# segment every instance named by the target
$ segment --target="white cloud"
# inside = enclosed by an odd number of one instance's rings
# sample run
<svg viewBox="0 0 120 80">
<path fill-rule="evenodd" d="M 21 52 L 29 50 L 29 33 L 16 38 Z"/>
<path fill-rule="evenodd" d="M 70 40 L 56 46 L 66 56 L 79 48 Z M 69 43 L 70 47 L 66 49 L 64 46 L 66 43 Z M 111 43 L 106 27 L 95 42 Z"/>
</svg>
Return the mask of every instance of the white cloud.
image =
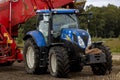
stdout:
<svg viewBox="0 0 120 80">
<path fill-rule="evenodd" d="M 102 6 L 107 6 L 108 4 L 112 4 L 118 6 L 120 6 L 120 0 L 87 0 L 86 5 L 86 6 L 91 4 L 95 6 L 101 7 Z"/>
</svg>

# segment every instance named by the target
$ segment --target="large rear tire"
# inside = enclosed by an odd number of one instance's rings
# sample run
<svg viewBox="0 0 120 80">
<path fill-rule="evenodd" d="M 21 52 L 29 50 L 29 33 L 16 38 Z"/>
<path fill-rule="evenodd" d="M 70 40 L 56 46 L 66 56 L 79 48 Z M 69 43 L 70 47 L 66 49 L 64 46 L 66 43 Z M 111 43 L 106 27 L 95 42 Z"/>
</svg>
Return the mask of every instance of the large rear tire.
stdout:
<svg viewBox="0 0 120 80">
<path fill-rule="evenodd" d="M 36 44 L 32 38 L 28 38 L 30 39 L 27 39 L 24 45 L 24 51 L 23 49 L 24 56 L 25 68 L 26 72 L 30 74 L 34 74 L 45 73 L 47 70 L 47 68 L 45 67 L 40 68 L 39 66 L 40 62 L 40 53 L 39 49 Z"/>
<path fill-rule="evenodd" d="M 50 49 L 49 56 L 49 70 L 51 75 L 55 77 L 63 78 L 68 77 L 69 71 L 69 61 L 66 49 L 62 47 L 58 46 L 56 47 L 54 47 Z"/>
<path fill-rule="evenodd" d="M 97 75 L 101 75 L 110 74 L 112 70 L 112 56 L 109 48 L 103 45 L 100 45 L 96 47 L 99 48 L 101 51 L 102 49 L 103 54 L 104 52 L 106 56 L 106 63 L 92 64 L 91 66 L 93 74 Z"/>
</svg>

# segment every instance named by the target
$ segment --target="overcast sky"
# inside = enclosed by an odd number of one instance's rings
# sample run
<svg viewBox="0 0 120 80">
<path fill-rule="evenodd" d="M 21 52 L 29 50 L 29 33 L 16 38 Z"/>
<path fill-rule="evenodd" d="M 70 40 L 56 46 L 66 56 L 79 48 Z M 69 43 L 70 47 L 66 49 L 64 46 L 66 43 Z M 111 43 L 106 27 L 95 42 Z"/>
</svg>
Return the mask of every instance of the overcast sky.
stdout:
<svg viewBox="0 0 120 80">
<path fill-rule="evenodd" d="M 95 6 L 101 7 L 102 6 L 107 6 L 109 4 L 113 4 L 120 7 L 120 0 L 87 0 L 86 5 L 90 5 L 91 4 Z"/>
</svg>

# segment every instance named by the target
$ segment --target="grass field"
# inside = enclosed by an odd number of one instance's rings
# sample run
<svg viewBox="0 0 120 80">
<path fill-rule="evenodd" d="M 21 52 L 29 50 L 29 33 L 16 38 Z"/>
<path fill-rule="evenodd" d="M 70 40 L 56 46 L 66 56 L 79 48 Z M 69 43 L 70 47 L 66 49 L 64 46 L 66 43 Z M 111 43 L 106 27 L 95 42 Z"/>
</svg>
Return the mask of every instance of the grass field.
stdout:
<svg viewBox="0 0 120 80">
<path fill-rule="evenodd" d="M 109 46 L 112 52 L 115 53 L 120 53 L 120 39 L 118 38 L 104 38 L 106 39 L 98 38 L 92 38 L 92 41 L 103 41 L 105 45 Z"/>
</svg>

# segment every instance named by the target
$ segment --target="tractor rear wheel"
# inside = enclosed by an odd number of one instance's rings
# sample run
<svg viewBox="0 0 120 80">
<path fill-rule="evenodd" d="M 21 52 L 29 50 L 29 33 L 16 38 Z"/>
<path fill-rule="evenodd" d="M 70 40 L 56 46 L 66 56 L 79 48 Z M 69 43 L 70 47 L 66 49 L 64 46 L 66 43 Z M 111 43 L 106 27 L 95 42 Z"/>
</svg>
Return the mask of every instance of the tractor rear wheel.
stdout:
<svg viewBox="0 0 120 80">
<path fill-rule="evenodd" d="M 24 45 L 25 45 L 24 48 L 24 52 L 23 50 L 24 56 L 25 68 L 27 73 L 34 74 L 44 73 L 48 70 L 47 69 L 46 67 L 41 68 L 39 67 L 40 61 L 40 53 L 39 49 L 36 44 L 32 38 L 28 39 L 27 39 Z"/>
<path fill-rule="evenodd" d="M 68 77 L 69 69 L 69 61 L 66 49 L 62 47 L 58 46 L 56 47 L 54 47 L 50 49 L 49 56 L 49 67 L 48 65 L 49 68 L 50 74 L 55 77 L 58 77 L 63 78 Z"/>
<path fill-rule="evenodd" d="M 101 75 L 110 74 L 112 70 L 112 56 L 110 51 L 109 48 L 103 45 L 100 45 L 96 47 L 99 48 L 101 51 L 102 49 L 103 54 L 104 52 L 106 56 L 106 60 L 108 60 L 104 63 L 92 64 L 91 66 L 93 73 L 93 74 L 97 75 Z"/>
</svg>

